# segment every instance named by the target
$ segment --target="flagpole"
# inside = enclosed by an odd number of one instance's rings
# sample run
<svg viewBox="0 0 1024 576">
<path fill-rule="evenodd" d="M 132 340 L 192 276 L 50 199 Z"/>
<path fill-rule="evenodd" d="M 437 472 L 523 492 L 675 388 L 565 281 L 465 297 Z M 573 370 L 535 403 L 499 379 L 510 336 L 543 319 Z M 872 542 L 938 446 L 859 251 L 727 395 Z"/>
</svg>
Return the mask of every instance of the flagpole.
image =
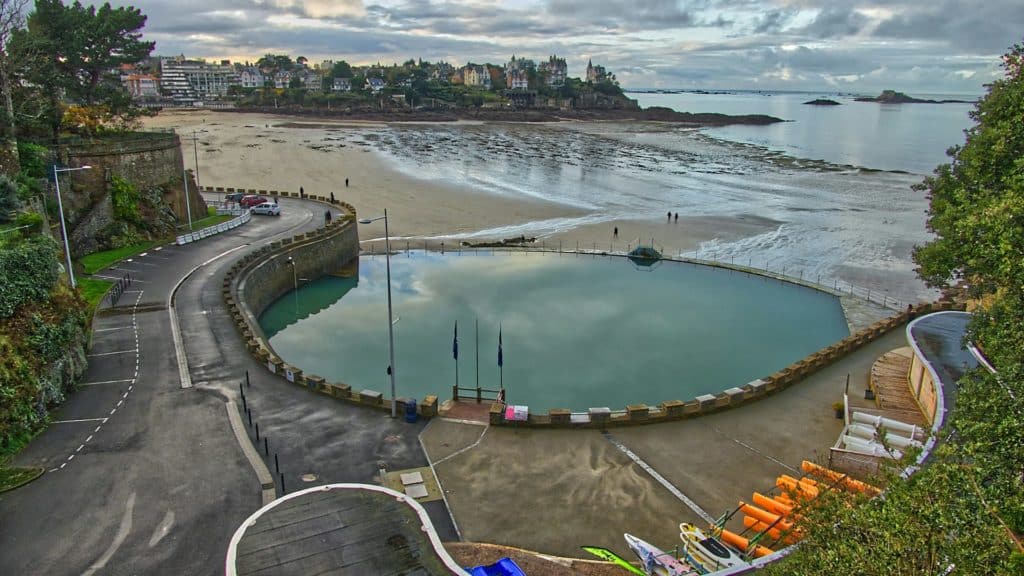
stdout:
<svg viewBox="0 0 1024 576">
<path fill-rule="evenodd" d="M 476 320 L 476 386 L 479 390 L 480 387 L 479 380 L 479 322 L 477 317 Z"/>
<path fill-rule="evenodd" d="M 459 381 L 458 356 L 458 348 L 457 325 L 457 319 L 455 322 L 454 336 L 453 343 L 453 353 L 455 365 L 455 375 L 456 399 L 458 395 Z"/>
<path fill-rule="evenodd" d="M 503 376 L 503 365 L 502 334 L 501 325 L 499 322 L 499 343 L 498 354 L 499 376 L 499 393 L 504 397 Z"/>
</svg>

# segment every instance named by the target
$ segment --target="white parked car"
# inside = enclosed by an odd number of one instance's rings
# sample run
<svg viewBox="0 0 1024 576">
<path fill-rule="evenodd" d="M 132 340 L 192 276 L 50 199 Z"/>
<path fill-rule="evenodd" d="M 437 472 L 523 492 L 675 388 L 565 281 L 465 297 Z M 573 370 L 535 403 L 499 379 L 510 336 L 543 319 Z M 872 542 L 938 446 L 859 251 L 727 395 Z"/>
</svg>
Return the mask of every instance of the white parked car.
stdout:
<svg viewBox="0 0 1024 576">
<path fill-rule="evenodd" d="M 266 202 L 255 205 L 251 209 L 251 214 L 257 214 L 279 216 L 281 212 L 278 204 L 270 202 Z"/>
</svg>

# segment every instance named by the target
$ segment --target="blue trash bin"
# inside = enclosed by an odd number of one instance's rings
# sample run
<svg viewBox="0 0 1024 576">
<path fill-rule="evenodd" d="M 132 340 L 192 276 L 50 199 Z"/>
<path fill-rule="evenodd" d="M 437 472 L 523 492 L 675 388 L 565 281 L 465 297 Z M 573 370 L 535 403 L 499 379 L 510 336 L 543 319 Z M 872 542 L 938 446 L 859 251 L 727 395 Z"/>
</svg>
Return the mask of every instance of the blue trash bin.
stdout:
<svg viewBox="0 0 1024 576">
<path fill-rule="evenodd" d="M 417 409 L 417 403 L 415 398 L 411 398 L 406 401 L 405 407 L 405 421 L 408 423 L 413 423 L 417 422 L 418 418 Z"/>
</svg>

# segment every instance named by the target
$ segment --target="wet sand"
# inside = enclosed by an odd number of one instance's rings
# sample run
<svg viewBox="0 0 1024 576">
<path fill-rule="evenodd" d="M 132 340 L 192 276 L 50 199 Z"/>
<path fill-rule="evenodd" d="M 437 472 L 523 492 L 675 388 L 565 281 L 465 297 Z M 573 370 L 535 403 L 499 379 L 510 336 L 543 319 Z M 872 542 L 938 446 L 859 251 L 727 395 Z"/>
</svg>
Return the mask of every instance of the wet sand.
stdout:
<svg viewBox="0 0 1024 576">
<path fill-rule="evenodd" d="M 199 176 L 201 185 L 297 191 L 301 185 L 306 193 L 335 196 L 354 205 L 361 215 L 375 215 L 389 209 L 391 233 L 394 237 L 443 239 L 497 229 L 493 236 L 473 238 L 473 242 L 504 239 L 500 229 L 537 221 L 587 217 L 586 209 L 536 198 L 503 196 L 471 190 L 454 183 L 417 178 L 400 172 L 363 142 L 348 140 L 345 134 L 381 125 L 375 122 L 307 120 L 281 116 L 205 111 L 165 111 L 146 121 L 146 128 L 173 128 L 183 135 L 183 152 L 187 167 L 194 167 L 192 138 L 187 137 L 192 130 L 208 130 L 198 135 Z M 701 241 L 738 239 L 771 230 L 779 223 L 742 213 L 735 216 L 691 216 L 680 214 L 679 222 L 660 219 L 624 219 L 577 226 L 545 236 L 546 243 L 562 242 L 567 246 L 610 243 L 614 250 L 623 250 L 638 240 L 663 246 L 671 253 L 694 250 Z M 383 224 L 372 224 L 362 234 L 364 239 L 383 237 Z M 612 234 L 616 225 L 620 230 L 617 238 Z"/>
</svg>

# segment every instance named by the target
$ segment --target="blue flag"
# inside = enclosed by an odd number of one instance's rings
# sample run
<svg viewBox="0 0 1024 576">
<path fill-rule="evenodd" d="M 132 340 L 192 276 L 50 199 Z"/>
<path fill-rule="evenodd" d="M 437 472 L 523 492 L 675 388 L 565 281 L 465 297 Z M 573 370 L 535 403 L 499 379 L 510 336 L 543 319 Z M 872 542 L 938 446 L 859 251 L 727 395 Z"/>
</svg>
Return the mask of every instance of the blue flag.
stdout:
<svg viewBox="0 0 1024 576">
<path fill-rule="evenodd" d="M 499 326 L 499 336 L 498 359 L 498 366 L 501 367 L 503 366 L 503 359 L 502 340 L 502 336 L 501 329 Z"/>
<path fill-rule="evenodd" d="M 457 321 L 456 319 L 455 324 L 453 340 L 453 357 L 456 361 L 458 358 L 458 348 L 457 325 Z"/>
</svg>

